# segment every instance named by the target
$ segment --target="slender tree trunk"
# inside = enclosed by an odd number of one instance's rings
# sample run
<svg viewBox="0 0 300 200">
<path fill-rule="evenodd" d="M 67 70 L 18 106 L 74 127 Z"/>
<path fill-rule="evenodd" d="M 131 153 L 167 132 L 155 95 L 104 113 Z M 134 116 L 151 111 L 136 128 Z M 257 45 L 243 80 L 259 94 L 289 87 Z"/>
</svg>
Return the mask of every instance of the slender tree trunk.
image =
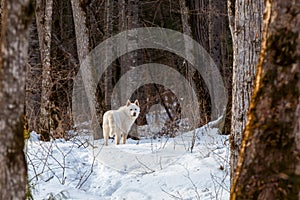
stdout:
<svg viewBox="0 0 300 200">
<path fill-rule="evenodd" d="M 30 22 L 31 14 L 33 13 L 31 1 L 27 0 L 1 0 L 1 36 L 0 45 L 1 49 L 0 62 L 0 141 L 0 199 L 25 199 L 26 185 L 27 181 L 26 177 L 27 171 L 24 153 L 24 126 L 23 122 L 24 112 L 25 90 L 25 69 L 28 46 L 28 27 Z"/>
<path fill-rule="evenodd" d="M 264 18 L 264 24 L 263 35 L 260 58 L 257 67 L 257 73 L 254 92 L 252 97 L 248 119 L 243 141 L 235 179 L 232 186 L 231 195 L 231 200 L 256 199 L 262 200 L 271 199 L 277 199 L 296 200 L 300 199 L 300 123 L 300 24 L 300 5 L 299 1 L 293 0 L 289 1 L 273 0 L 267 0 Z"/>
<path fill-rule="evenodd" d="M 113 32 L 113 24 L 114 4 L 114 0 L 106 0 L 106 7 L 105 5 L 106 11 L 106 18 L 105 35 L 105 39 L 109 38 L 112 36 Z M 111 105 L 110 107 L 111 101 L 111 97 L 113 89 L 112 78 L 112 66 L 108 68 L 107 67 L 105 74 L 105 103 L 107 107 L 107 109 L 111 109 Z M 110 48 L 114 45 L 107 43 L 106 50 L 106 58 L 107 58 L 113 54 L 113 49 Z M 106 60 L 103 62 L 107 62 Z"/>
<path fill-rule="evenodd" d="M 231 141 L 231 181 L 233 180 L 237 163 L 241 143 L 243 136 L 242 134 L 245 128 L 247 116 L 247 112 L 249 107 L 251 94 L 252 94 L 256 70 L 255 69 L 258 59 L 261 41 L 262 18 L 263 6 L 263 0 L 255 0 L 250 3 L 243 0 L 236 0 L 235 5 L 235 13 L 233 42 L 233 71 L 232 111 Z M 232 1 L 227 2 L 232 5 Z M 232 13 L 232 9 L 231 11 L 228 13 Z"/>
<path fill-rule="evenodd" d="M 208 51 L 209 49 L 209 43 L 208 26 L 208 22 L 207 18 L 209 6 L 209 0 L 192 0 L 189 2 L 190 6 L 189 5 L 191 11 L 192 10 L 191 20 L 193 35 L 195 39 L 204 49 Z"/>
<path fill-rule="evenodd" d="M 120 32 L 132 29 L 140 27 L 139 26 L 139 0 L 129 0 L 126 4 L 126 0 L 118 0 L 119 6 L 118 5 L 119 17 L 119 24 L 118 24 Z M 140 56 L 138 51 L 132 51 L 134 52 L 129 52 L 121 57 L 120 60 L 121 75 L 125 74 L 128 71 L 135 68 L 137 65 L 138 67 L 139 60 L 138 60 Z M 138 35 L 134 33 L 134 34 L 130 35 L 126 35 L 127 39 L 129 40 L 131 45 L 138 45 Z M 138 138 L 137 128 L 135 124 L 134 124 L 131 129 L 129 133 L 129 137 L 136 138 Z M 123 87 L 122 92 L 124 93 L 120 94 L 120 98 L 126 96 L 127 89 Z M 126 102 L 120 100 L 123 98 L 117 100 L 120 101 L 115 104 L 119 106 L 120 106 L 125 104 Z M 136 79 L 135 77 L 130 77 L 129 82 L 134 83 Z M 133 97 L 134 101 L 135 97 Z"/>
<path fill-rule="evenodd" d="M 125 2 L 125 0 L 119 0 L 119 30 L 120 32 L 132 29 L 137 28 L 139 27 L 138 18 L 139 0 L 128 0 L 128 3 Z M 135 68 L 138 64 L 138 53 L 139 52 L 136 51 L 132 52 L 128 52 L 126 55 L 122 56 L 120 60 L 121 72 L 122 75 L 126 73 L 129 70 Z M 137 46 L 138 35 L 137 34 L 133 34 L 131 35 L 126 35 L 128 40 L 129 40 L 132 45 L 136 43 Z M 122 105 L 126 103 L 127 102 L 120 102 L 118 103 Z M 132 80 L 127 80 L 133 82 L 134 81 L 134 77 L 132 77 Z"/>
<path fill-rule="evenodd" d="M 184 0 L 179 0 L 180 10 L 181 14 L 182 30 L 185 35 L 192 37 L 192 33 L 190 23 L 189 14 L 189 10 L 186 4 L 186 1 Z M 183 38 L 184 42 L 185 50 L 185 54 L 193 58 L 191 59 L 193 60 L 195 59 L 193 54 L 194 52 L 193 43 L 191 43 L 185 38 Z M 188 67 L 189 65 L 187 62 L 186 66 L 188 69 L 189 70 L 187 74 L 188 77 L 190 82 L 192 82 L 192 79 L 193 75 L 195 72 L 194 68 L 190 67 Z"/>
<path fill-rule="evenodd" d="M 227 12 L 226 0 L 217 1 L 207 0 L 192 0 L 187 2 L 189 3 L 191 24 L 191 30 L 192 30 L 194 39 L 208 52 L 221 73 L 228 93 L 231 93 L 232 71 L 232 56 L 230 55 L 231 43 L 227 42 L 231 40 L 228 24 L 228 19 L 225 17 Z M 209 94 L 208 91 L 213 91 L 213 85 L 208 89 L 203 81 L 199 80 L 195 75 L 195 80 L 200 98 L 200 105 L 203 112 L 201 119 L 201 124 L 205 124 L 217 116 L 211 116 L 211 107 L 212 107 L 210 99 L 214 98 L 214 96 Z M 230 134 L 231 112 L 229 110 L 217 126 L 222 129 L 220 131 L 225 134 Z M 227 110 L 231 108 L 231 102 L 228 101 Z M 230 95 L 228 95 L 230 100 Z"/>
<path fill-rule="evenodd" d="M 228 42 L 231 38 L 230 31 L 228 25 L 229 25 L 228 18 L 225 17 L 228 11 L 227 8 L 227 0 L 221 0 L 217 1 L 213 0 L 209 0 L 208 25 L 209 51 L 208 51 L 211 57 L 221 73 L 224 81 L 225 86 L 227 90 L 228 96 L 227 112 L 224 113 L 223 120 L 220 120 L 220 125 L 219 123 L 220 131 L 224 134 L 230 134 L 231 124 L 231 111 L 228 110 L 232 107 L 231 102 L 232 80 L 232 57 L 229 50 L 232 48 L 232 44 Z M 216 97 L 211 96 L 212 99 Z"/>
<path fill-rule="evenodd" d="M 26 114 L 28 121 L 29 128 L 32 130 L 40 130 L 39 125 L 40 125 L 39 118 L 40 108 L 41 96 L 40 98 L 41 92 L 41 68 L 42 70 L 41 63 L 38 35 L 36 22 L 36 18 L 33 16 L 29 30 L 29 37 L 28 58 L 28 62 L 26 74 L 26 90 L 25 88 L 26 94 L 26 102 L 25 100 L 26 108 Z"/>
<path fill-rule="evenodd" d="M 209 0 L 190 0 L 192 1 L 188 1 L 191 15 L 190 17 L 192 34 L 194 39 L 208 52 L 209 52 L 209 47 L 208 22 L 207 18 L 209 5 Z M 202 111 L 202 115 L 200 120 L 200 124 L 202 125 L 207 124 L 210 120 L 211 118 L 210 113 L 211 105 L 209 91 L 206 87 L 204 80 L 199 77 L 200 75 L 195 74 L 193 78 L 200 97 L 201 95 L 201 100 L 199 100 L 200 104 L 200 110 Z"/>
<path fill-rule="evenodd" d="M 235 20 L 235 6 L 236 0 L 228 0 L 227 3 L 227 9 L 229 24 L 229 28 L 231 33 L 232 39 L 233 44 L 235 42 L 234 39 L 235 39 L 234 36 Z"/>
<path fill-rule="evenodd" d="M 138 20 L 139 14 L 139 1 L 137 0 L 129 0 L 127 4 L 124 0 L 119 0 L 119 30 L 120 32 L 136 28 L 140 27 L 139 26 Z M 135 68 L 138 64 L 138 53 L 139 52 L 135 51 L 133 52 L 129 52 L 121 58 L 120 62 L 121 68 L 121 74 L 125 73 L 129 70 Z M 137 34 L 133 34 L 131 35 L 127 35 L 127 39 L 129 40 L 132 45 L 136 43 L 137 46 L 138 35 Z M 127 80 L 130 81 L 134 81 L 134 77 L 132 77 L 132 80 Z M 127 102 L 118 102 L 124 104 Z"/>
<path fill-rule="evenodd" d="M 192 33 L 189 21 L 189 10 L 187 6 L 186 5 L 186 1 L 184 0 L 179 0 L 180 9 L 181 13 L 181 18 L 183 33 L 188 36 L 192 37 Z M 194 54 L 193 44 L 188 41 L 188 40 L 184 38 L 185 54 L 190 56 L 193 61 L 195 59 L 193 54 Z M 192 78 L 195 72 L 195 69 L 187 63 L 184 65 L 186 65 L 188 81 L 191 83 L 192 83 Z M 192 153 L 195 143 L 196 135 L 196 133 L 194 130 L 191 143 L 191 147 L 190 148 Z M 195 127 L 199 125 L 199 122 L 196 122 L 196 120 L 192 121 L 189 121 L 190 125 L 193 127 Z M 192 96 L 185 97 L 191 99 L 191 101 L 197 101 L 197 99 L 192 99 Z M 195 120 L 197 118 L 194 113 Z M 193 112 L 192 109 L 191 112 Z"/>
<path fill-rule="evenodd" d="M 86 5 L 84 4 L 80 4 L 80 0 L 71 0 L 72 9 L 74 22 L 75 28 L 76 39 L 77 51 L 79 59 L 80 64 L 82 63 L 90 51 L 90 47 L 89 36 L 86 22 L 87 20 L 86 11 L 85 13 Z"/>
<path fill-rule="evenodd" d="M 51 48 L 51 40 L 52 20 L 53 0 L 46 0 L 44 1 L 40 0 L 36 0 L 36 20 L 39 40 L 39 44 L 41 57 L 42 67 L 42 88 L 41 95 L 40 118 L 40 128 L 39 132 L 44 140 L 50 140 L 50 135 L 53 131 L 51 127 L 51 103 L 50 98 L 52 86 L 51 73 L 51 54 L 50 56 Z"/>
<path fill-rule="evenodd" d="M 90 46 L 89 35 L 86 22 L 87 18 L 86 13 L 84 9 L 86 9 L 86 5 L 80 3 L 80 0 L 71 0 L 73 16 L 74 21 L 76 38 L 77 52 L 80 64 L 80 72 L 84 83 L 85 91 L 88 99 L 88 103 L 90 110 L 92 123 L 91 128 L 93 131 L 94 140 L 104 136 L 99 126 L 99 121 L 101 117 L 98 111 L 97 113 L 97 108 L 100 108 L 99 103 L 96 98 L 96 93 L 97 83 L 95 79 L 94 74 L 92 67 L 91 59 L 87 57 L 90 51 Z"/>
</svg>

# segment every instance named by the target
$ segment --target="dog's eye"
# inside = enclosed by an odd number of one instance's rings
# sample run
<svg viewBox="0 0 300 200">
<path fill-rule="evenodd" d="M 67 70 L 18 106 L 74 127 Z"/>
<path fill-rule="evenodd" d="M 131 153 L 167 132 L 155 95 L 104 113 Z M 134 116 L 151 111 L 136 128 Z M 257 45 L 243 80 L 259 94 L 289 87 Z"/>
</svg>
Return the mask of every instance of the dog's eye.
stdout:
<svg viewBox="0 0 300 200">
<path fill-rule="evenodd" d="M 131 112 L 133 109 L 130 109 Z"/>
</svg>

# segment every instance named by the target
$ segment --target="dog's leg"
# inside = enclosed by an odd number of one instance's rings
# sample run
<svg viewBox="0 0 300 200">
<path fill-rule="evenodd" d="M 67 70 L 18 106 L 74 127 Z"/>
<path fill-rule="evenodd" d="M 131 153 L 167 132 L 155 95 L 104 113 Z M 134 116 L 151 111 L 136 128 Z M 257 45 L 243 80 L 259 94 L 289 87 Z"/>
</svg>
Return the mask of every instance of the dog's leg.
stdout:
<svg viewBox="0 0 300 200">
<path fill-rule="evenodd" d="M 126 143 L 127 135 L 125 132 L 122 132 L 122 143 L 125 144 Z"/>
<path fill-rule="evenodd" d="M 108 124 L 109 130 L 108 128 L 109 133 L 108 131 L 109 137 L 113 137 L 116 131 L 116 127 L 114 121 L 113 115 L 109 115 L 108 118 Z"/>
<path fill-rule="evenodd" d="M 116 129 L 115 136 L 116 136 L 115 139 L 116 145 L 119 145 L 120 143 L 120 141 L 121 137 L 120 139 L 121 135 L 121 131 L 118 129 Z"/>
<path fill-rule="evenodd" d="M 108 121 L 109 120 L 105 119 L 103 121 L 103 135 L 106 147 L 108 144 L 108 142 L 110 130 L 109 126 Z"/>
<path fill-rule="evenodd" d="M 116 140 L 115 138 L 116 142 L 115 140 L 117 146 L 118 145 L 120 144 L 120 134 L 116 134 Z"/>
<path fill-rule="evenodd" d="M 109 140 L 108 134 L 104 134 L 104 137 L 105 145 L 108 146 L 108 138 Z"/>
</svg>

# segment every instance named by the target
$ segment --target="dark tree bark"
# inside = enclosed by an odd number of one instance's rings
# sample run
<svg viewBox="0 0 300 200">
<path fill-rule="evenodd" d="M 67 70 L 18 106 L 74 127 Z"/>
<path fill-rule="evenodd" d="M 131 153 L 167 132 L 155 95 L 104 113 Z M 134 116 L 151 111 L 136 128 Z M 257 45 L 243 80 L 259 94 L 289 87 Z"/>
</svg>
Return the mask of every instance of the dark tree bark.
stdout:
<svg viewBox="0 0 300 200">
<path fill-rule="evenodd" d="M 246 199 L 258 199 L 262 200 L 271 199 L 279 199 L 296 200 L 300 199 L 300 100 L 300 2 L 296 0 L 287 1 L 275 0 L 267 0 L 264 18 L 263 35 L 260 58 L 257 67 L 257 73 L 254 90 L 250 106 L 247 125 L 245 131 L 238 163 L 236 177 L 233 183 L 231 191 L 231 200 L 237 199 L 239 200 Z"/>
<path fill-rule="evenodd" d="M 27 181 L 26 177 L 27 171 L 24 153 L 23 151 L 24 145 L 24 126 L 23 121 L 25 94 L 25 67 L 27 55 L 28 43 L 28 28 L 30 21 L 30 16 L 33 12 L 31 1 L 27 0 L 1 0 L 1 36 L 0 75 L 0 154 L 0 199 L 25 199 L 26 185 Z"/>
</svg>

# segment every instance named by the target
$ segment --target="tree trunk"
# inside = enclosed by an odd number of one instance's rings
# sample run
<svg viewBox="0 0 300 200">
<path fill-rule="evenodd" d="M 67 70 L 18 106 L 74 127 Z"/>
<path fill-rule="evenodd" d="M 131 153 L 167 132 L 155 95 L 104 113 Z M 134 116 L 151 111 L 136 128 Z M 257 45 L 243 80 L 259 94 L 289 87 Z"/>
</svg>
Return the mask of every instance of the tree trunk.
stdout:
<svg viewBox="0 0 300 200">
<path fill-rule="evenodd" d="M 192 37 L 192 33 L 191 28 L 189 22 L 189 10 L 187 6 L 186 5 L 186 1 L 184 0 L 179 0 L 180 10 L 181 14 L 181 18 L 183 33 L 188 36 Z M 194 54 L 193 44 L 189 42 L 186 38 L 184 38 L 185 54 L 190 56 L 192 60 L 195 60 L 193 53 Z M 192 79 L 194 72 L 195 74 L 195 69 L 187 62 L 185 65 L 187 73 L 188 80 L 192 85 Z M 191 144 L 191 146 L 190 149 L 192 153 L 195 143 L 196 137 L 196 133 L 194 130 Z M 199 125 L 199 122 L 196 122 L 191 120 L 190 122 L 189 120 L 190 125 L 195 128 L 196 127 Z M 197 101 L 197 99 L 192 99 L 192 96 L 185 97 L 191 99 L 191 101 Z M 197 118 L 194 113 L 193 116 L 194 116 L 196 120 Z"/>
<path fill-rule="evenodd" d="M 243 0 L 237 0 L 235 3 L 235 15 L 233 37 L 233 69 L 232 111 L 231 141 L 231 181 L 233 180 L 237 163 L 241 142 L 243 137 L 242 134 L 245 128 L 247 116 L 247 112 L 249 107 L 251 94 L 252 94 L 256 70 L 255 69 L 258 59 L 261 41 L 261 35 L 263 4 L 263 0 L 255 0 L 250 3 Z M 229 5 L 232 4 L 232 1 L 228 1 Z M 228 13 L 232 13 L 231 9 Z"/>
<path fill-rule="evenodd" d="M 230 55 L 232 44 L 227 41 L 231 40 L 230 30 L 228 26 L 229 22 L 228 18 L 224 17 L 228 13 L 226 0 L 217 1 L 213 0 L 209 0 L 208 26 L 209 46 L 209 53 L 214 62 L 220 71 L 222 75 L 224 82 L 228 95 L 227 111 L 224 115 L 219 127 L 222 134 L 230 134 L 231 124 L 231 110 L 232 104 L 231 100 L 232 82 L 232 55 Z"/>
<path fill-rule="evenodd" d="M 53 138 L 63 138 L 68 139 L 68 135 L 66 135 L 66 130 L 70 130 L 73 126 L 71 110 L 72 102 L 71 104 L 72 98 L 73 78 L 79 67 L 76 55 L 75 31 L 74 26 L 72 13 L 71 2 L 69 1 L 53 0 L 52 26 L 51 47 L 51 75 L 52 83 L 50 100 L 51 102 L 51 130 Z"/>
<path fill-rule="evenodd" d="M 40 128 L 39 132 L 41 135 L 42 139 L 46 140 L 50 140 L 50 136 L 51 132 L 53 133 L 51 126 L 51 103 L 50 98 L 52 86 L 51 73 L 51 54 L 50 56 L 51 48 L 51 40 L 52 20 L 53 0 L 46 0 L 44 1 L 40 0 L 36 0 L 36 20 L 39 40 L 39 44 L 41 57 L 42 67 L 42 89 L 41 94 L 40 117 Z"/>
<path fill-rule="evenodd" d="M 26 109 L 26 115 L 28 120 L 29 130 L 40 130 L 39 125 L 40 125 L 39 120 L 40 106 L 41 98 L 40 93 L 41 95 L 41 72 L 42 68 L 40 62 L 41 64 L 40 52 L 39 47 L 38 34 L 36 22 L 36 18 L 33 16 L 31 24 L 29 28 L 29 38 L 28 57 L 27 61 L 28 63 L 26 73 L 25 89 L 26 93 L 25 101 Z"/>
<path fill-rule="evenodd" d="M 269 199 L 279 199 L 296 200 L 300 199 L 300 125 L 300 34 L 300 6 L 299 1 L 291 1 L 269 0 L 266 3 L 266 8 L 264 16 L 264 24 L 263 35 L 260 58 L 257 67 L 257 73 L 254 90 L 249 111 L 248 121 L 245 132 L 236 174 L 231 191 L 231 199 L 258 199 L 262 200 Z"/>
<path fill-rule="evenodd" d="M 139 0 L 128 0 L 127 4 L 125 0 L 118 0 L 119 6 L 118 5 L 119 13 L 119 30 L 120 32 L 136 28 L 140 27 L 139 26 Z M 135 67 L 139 65 L 139 60 L 138 60 L 140 56 L 138 51 L 134 51 L 132 52 L 128 52 L 120 58 L 120 61 L 121 75 L 123 75 L 128 71 L 135 68 Z M 125 104 L 127 100 L 124 100 L 124 98 L 127 94 L 127 88 L 123 87 L 122 92 L 120 95 L 121 98 L 116 99 L 118 102 L 111 108 L 115 109 L 119 106 L 121 106 Z M 131 45 L 138 45 L 138 35 L 135 33 L 131 35 L 126 35 L 126 36 L 128 40 Z M 137 128 L 135 124 L 134 124 L 131 129 L 129 133 L 129 137 L 136 138 L 138 138 Z M 129 82 L 134 83 L 137 78 L 133 77 L 130 77 Z M 134 98 L 131 100 L 135 100 L 135 97 L 131 97 Z"/>
<path fill-rule="evenodd" d="M 228 93 L 231 93 L 232 71 L 232 56 L 230 55 L 232 46 L 229 42 L 231 39 L 230 32 L 228 26 L 228 20 L 226 17 L 227 11 L 226 0 L 219 1 L 205 0 L 192 0 L 189 1 L 191 25 L 194 39 L 208 52 L 221 73 Z M 197 89 L 199 93 L 201 110 L 203 110 L 200 124 L 205 124 L 217 116 L 211 116 L 211 106 L 211 99 L 215 97 L 209 95 L 208 91 L 213 91 L 213 85 L 212 88 L 206 88 L 205 83 L 198 78 L 194 80 L 197 84 Z M 229 110 L 221 121 L 218 126 L 223 134 L 230 134 L 231 112 Z M 227 110 L 231 108 L 231 102 L 228 101 Z M 230 100 L 230 95 L 228 95 Z"/>
<path fill-rule="evenodd" d="M 204 49 L 208 51 L 209 49 L 209 45 L 208 26 L 207 14 L 208 15 L 209 0 L 192 0 L 189 2 L 191 11 L 191 24 L 192 24 L 191 28 L 193 32 L 193 35 L 195 39 Z"/>
<path fill-rule="evenodd" d="M 209 6 L 209 0 L 192 0 L 186 2 L 189 4 L 191 27 L 191 29 L 193 37 L 208 53 L 210 48 L 209 46 L 208 19 L 209 18 L 207 18 Z M 209 91 L 205 84 L 204 80 L 199 76 L 201 75 L 194 74 L 193 80 L 196 85 L 197 91 L 199 93 L 198 96 L 202 99 L 199 99 L 201 113 L 200 124 L 201 125 L 207 124 L 210 121 L 211 117 L 211 103 L 210 98 Z"/>
<path fill-rule="evenodd" d="M 32 8 L 31 1 L 27 0 L 1 0 L 1 37 L 0 74 L 0 153 L 0 199 L 25 199 L 25 195 L 27 179 L 26 178 L 27 171 L 24 153 L 23 151 L 24 145 L 24 126 L 23 122 L 25 94 L 25 69 L 28 46 L 28 28 L 32 12 Z"/>
<path fill-rule="evenodd" d="M 124 0 L 119 0 L 119 30 L 120 32 L 132 29 L 137 28 L 139 27 L 138 18 L 139 1 L 137 0 L 129 0 L 127 4 Z M 121 70 L 121 75 L 125 74 L 128 70 L 135 68 L 138 64 L 138 53 L 139 52 L 135 51 L 133 52 L 129 52 L 121 58 L 120 62 Z M 126 35 L 128 40 L 129 40 L 131 45 L 135 44 L 137 45 L 138 36 L 137 34 L 133 34 L 131 35 Z M 118 102 L 122 105 L 126 103 L 127 102 Z M 133 79 L 128 81 L 134 81 L 134 77 L 131 78 Z"/>
<path fill-rule="evenodd" d="M 73 16 L 74 21 L 76 38 L 77 52 L 80 64 L 80 71 L 84 85 L 85 92 L 87 97 L 88 104 L 90 109 L 91 119 L 92 125 L 91 123 L 91 128 L 93 132 L 94 139 L 97 139 L 103 137 L 102 131 L 99 126 L 99 121 L 101 117 L 98 111 L 97 113 L 97 108 L 100 108 L 99 104 L 96 98 L 96 94 L 97 82 L 94 76 L 93 68 L 90 57 L 88 57 L 90 50 L 90 44 L 88 31 L 86 22 L 87 18 L 85 10 L 87 5 L 86 5 L 78 0 L 71 0 Z"/>
<path fill-rule="evenodd" d="M 106 18 L 105 35 L 105 39 L 106 39 L 110 38 L 113 34 L 113 24 L 114 4 L 114 0 L 106 0 L 105 3 L 106 3 L 105 8 L 106 12 Z M 112 66 L 110 66 L 110 67 L 106 69 L 105 76 L 105 101 L 106 107 L 107 109 L 111 109 L 111 105 L 110 107 L 111 101 L 111 97 L 113 89 L 113 85 L 112 80 L 113 79 L 112 74 Z M 114 45 L 107 42 L 106 51 L 106 58 L 107 58 L 113 54 L 113 50 L 111 47 Z M 107 61 L 105 60 L 104 62 L 106 63 Z"/>
</svg>

